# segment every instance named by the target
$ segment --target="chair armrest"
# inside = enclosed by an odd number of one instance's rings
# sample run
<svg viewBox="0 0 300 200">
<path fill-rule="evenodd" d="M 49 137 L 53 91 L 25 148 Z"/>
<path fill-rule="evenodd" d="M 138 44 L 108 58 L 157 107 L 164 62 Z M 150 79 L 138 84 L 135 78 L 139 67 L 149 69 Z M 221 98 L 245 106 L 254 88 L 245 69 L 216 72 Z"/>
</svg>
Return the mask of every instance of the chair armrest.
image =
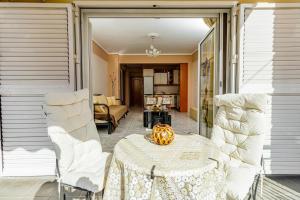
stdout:
<svg viewBox="0 0 300 200">
<path fill-rule="evenodd" d="M 56 169 L 57 177 L 60 178 L 61 176 L 59 166 L 59 162 L 57 158 L 56 159 Z"/>
<path fill-rule="evenodd" d="M 88 160 L 92 161 L 100 158 L 105 163 L 100 163 L 99 168 L 101 165 L 105 165 L 107 158 L 110 154 L 105 152 L 102 152 L 102 148 L 100 142 L 95 140 L 86 140 L 88 141 L 77 143 L 74 147 L 74 161 L 69 169 L 69 171 L 76 170 L 80 170 L 86 166 L 90 166 L 90 163 L 86 163 L 87 161 Z"/>
<path fill-rule="evenodd" d="M 95 117 L 95 107 L 98 106 L 104 106 L 106 108 L 107 112 L 107 120 L 110 121 L 111 121 L 110 110 L 109 106 L 105 104 L 102 104 L 94 103 L 94 119 Z"/>
</svg>

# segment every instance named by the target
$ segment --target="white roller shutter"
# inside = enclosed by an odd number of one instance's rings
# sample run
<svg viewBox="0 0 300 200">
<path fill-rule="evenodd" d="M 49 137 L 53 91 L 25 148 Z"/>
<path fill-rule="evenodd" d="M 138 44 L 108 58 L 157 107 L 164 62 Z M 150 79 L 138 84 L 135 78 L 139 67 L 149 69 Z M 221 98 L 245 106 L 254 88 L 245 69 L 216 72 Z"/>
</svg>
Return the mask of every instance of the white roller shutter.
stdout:
<svg viewBox="0 0 300 200">
<path fill-rule="evenodd" d="M 271 95 L 272 99 L 272 103 L 268 110 L 268 119 L 271 125 L 271 133 L 267 133 L 264 149 L 264 154 L 266 166 L 266 172 L 269 174 L 300 174 L 300 4 L 290 4 L 286 5 L 282 4 L 266 4 L 264 5 L 255 7 L 250 5 L 244 5 L 241 10 L 240 55 L 239 92 L 244 93 L 267 93 Z"/>
<path fill-rule="evenodd" d="M 55 174 L 55 155 L 53 151 L 53 147 L 47 135 L 45 116 L 42 110 L 43 100 L 43 95 L 48 92 L 53 91 L 63 91 L 74 90 L 73 36 L 72 9 L 71 5 L 61 4 L 30 4 L 6 3 L 0 5 L 0 73 L 1 95 L 1 130 L 2 150 L 1 154 L 2 166 L 2 175 L 7 176 L 18 176 L 51 175 Z"/>
</svg>

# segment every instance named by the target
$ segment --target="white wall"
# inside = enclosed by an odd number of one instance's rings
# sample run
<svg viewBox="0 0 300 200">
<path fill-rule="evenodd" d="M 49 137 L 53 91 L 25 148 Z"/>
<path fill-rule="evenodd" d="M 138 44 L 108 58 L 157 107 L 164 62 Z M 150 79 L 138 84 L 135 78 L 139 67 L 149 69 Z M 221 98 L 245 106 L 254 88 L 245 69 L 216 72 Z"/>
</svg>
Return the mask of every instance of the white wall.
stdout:
<svg viewBox="0 0 300 200">
<path fill-rule="evenodd" d="M 108 64 L 106 60 L 105 62 L 105 60 L 94 53 L 93 52 L 92 58 L 92 62 L 91 60 L 92 65 L 92 69 L 93 87 L 93 94 L 103 94 L 107 96 L 108 94 L 107 87 L 108 81 L 109 83 Z"/>
</svg>

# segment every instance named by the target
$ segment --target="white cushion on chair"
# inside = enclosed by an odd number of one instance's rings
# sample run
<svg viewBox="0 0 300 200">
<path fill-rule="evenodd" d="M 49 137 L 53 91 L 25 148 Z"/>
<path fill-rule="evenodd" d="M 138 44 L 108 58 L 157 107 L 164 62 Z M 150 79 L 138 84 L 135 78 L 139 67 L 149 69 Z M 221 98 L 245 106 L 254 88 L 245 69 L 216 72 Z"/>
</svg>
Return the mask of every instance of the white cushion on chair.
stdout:
<svg viewBox="0 0 300 200">
<path fill-rule="evenodd" d="M 93 120 L 91 111 L 89 107 L 89 91 L 86 89 L 75 92 L 59 93 L 46 94 L 46 105 L 45 109 L 47 114 L 48 133 L 54 145 L 56 156 L 58 160 L 59 169 L 62 183 L 77 187 L 94 192 L 103 190 L 106 171 L 106 167 L 109 163 L 109 153 L 102 152 L 102 149 L 99 136 L 95 124 Z"/>
<path fill-rule="evenodd" d="M 230 200 L 241 200 L 245 198 L 248 193 L 251 186 L 254 180 L 254 178 L 256 174 L 256 169 L 252 167 L 232 167 L 228 166 L 227 168 L 226 166 L 226 184 L 228 192 L 227 193 L 227 199 Z"/>
<path fill-rule="evenodd" d="M 69 185 L 74 186 L 85 189 L 86 190 L 94 192 L 98 192 L 102 190 L 104 187 L 106 176 L 108 172 L 108 167 L 110 163 L 111 159 L 111 154 L 109 153 L 104 152 L 99 155 L 98 153 L 89 152 L 89 154 L 87 157 L 86 155 L 79 160 L 74 166 L 71 166 L 70 170 L 61 178 L 62 182 L 63 183 Z"/>
<path fill-rule="evenodd" d="M 264 136 L 268 130 L 266 124 L 265 110 L 268 103 L 268 96 L 263 94 L 227 94 L 216 96 L 214 100 L 215 104 L 219 107 L 214 123 L 214 126 L 212 132 L 212 140 L 220 149 L 219 161 L 225 163 L 225 171 L 227 175 L 228 189 L 228 196 L 233 199 L 243 199 L 246 195 L 254 179 L 254 177 L 260 167 L 260 162 L 263 150 Z"/>
</svg>

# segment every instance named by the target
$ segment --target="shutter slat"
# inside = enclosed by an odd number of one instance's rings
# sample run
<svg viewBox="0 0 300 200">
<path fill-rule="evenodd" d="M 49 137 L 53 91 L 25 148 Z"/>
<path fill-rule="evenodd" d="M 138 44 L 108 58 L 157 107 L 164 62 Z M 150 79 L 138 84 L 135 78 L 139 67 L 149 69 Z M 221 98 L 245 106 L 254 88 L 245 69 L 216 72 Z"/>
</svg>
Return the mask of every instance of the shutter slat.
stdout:
<svg viewBox="0 0 300 200">
<path fill-rule="evenodd" d="M 63 20 L 67 20 L 67 15 L 63 14 L 64 15 L 55 14 L 57 15 L 44 15 L 24 14 L 9 14 L 0 14 L 0 19 L 7 20 L 18 20 L 22 19 L 22 20 L 26 19 L 30 20 L 34 19 L 35 20 L 39 19 L 39 20 L 43 19 L 50 20 L 59 20 L 57 19 Z"/>
<path fill-rule="evenodd" d="M 3 129 L 3 133 L 7 133 L 7 137 L 12 133 L 18 134 L 29 133 L 43 133 L 45 137 L 46 135 L 47 137 L 47 133 L 45 128 L 33 128 L 33 127 L 30 129 L 25 129 L 20 131 L 20 129 Z"/>
<path fill-rule="evenodd" d="M 300 70 L 277 70 L 272 72 L 272 71 L 264 69 L 265 70 L 262 70 L 258 72 L 255 70 L 244 70 L 244 75 L 257 75 L 255 74 L 264 75 L 271 75 L 269 74 L 274 75 L 298 75 L 300 74 Z"/>
<path fill-rule="evenodd" d="M 30 80 L 28 81 L 34 82 L 36 80 L 68 80 L 68 77 L 64 76 L 60 76 L 56 75 L 50 76 L 51 75 L 47 76 L 43 75 L 44 76 L 39 75 L 33 76 L 29 75 L 25 76 L 27 75 L 19 76 L 16 75 L 12 76 L 6 76 L 1 79 L 4 80 Z"/>
<path fill-rule="evenodd" d="M 39 52 L 34 53 L 28 52 L 4 52 L 0 54 L 4 57 L 34 57 L 32 56 L 39 57 L 46 57 L 44 56 L 53 57 L 64 57 L 64 58 L 69 55 L 66 53 L 62 53 L 42 52 L 43 53 Z"/>
<path fill-rule="evenodd" d="M 15 29 L 9 28 L 5 28 L 7 29 L 0 29 L 0 33 L 6 33 L 19 34 L 19 35 L 23 33 L 28 34 L 67 34 L 67 30 L 66 28 L 62 29 L 47 29 L 31 28 Z"/>
<path fill-rule="evenodd" d="M 68 71 L 68 68 L 66 67 L 60 67 L 52 66 L 54 67 L 44 66 L 36 66 L 34 67 L 26 67 L 26 71 L 37 71 L 37 70 L 41 71 L 45 70 L 46 71 Z M 19 71 L 24 70 L 24 67 L 23 66 L 17 67 L 13 66 L 3 67 L 0 66 L 0 70 L 7 71 Z"/>
<path fill-rule="evenodd" d="M 253 14 L 254 16 L 256 16 L 264 15 L 268 17 L 278 18 L 287 15 L 293 15 L 295 17 L 299 17 L 300 11 L 299 9 L 287 9 L 280 8 L 276 9 L 246 9 L 245 11 L 245 15 L 248 16 Z M 255 11 L 255 15 L 254 14 L 254 12 L 252 11 Z"/>
<path fill-rule="evenodd" d="M 60 24 L 65 25 L 65 18 L 61 17 L 63 19 L 28 19 L 20 18 L 16 19 L 6 18 L 7 19 L 0 18 L 0 24 Z"/>
<path fill-rule="evenodd" d="M 11 15 L 23 15 L 25 14 L 30 16 L 31 15 L 37 15 L 35 19 L 39 19 L 39 15 L 62 15 L 66 16 L 67 14 L 66 10 L 64 9 L 56 9 L 48 8 L 50 9 L 44 8 L 35 8 L 37 9 L 31 8 L 1 8 L 0 13 L 0 14 Z"/>
<path fill-rule="evenodd" d="M 254 9 L 250 8 L 245 10 L 245 16 L 243 38 L 243 58 L 241 79 L 242 83 L 240 89 L 242 93 L 269 93 L 271 96 L 271 106 L 267 108 L 267 120 L 271 125 L 271 132 L 266 135 L 264 143 L 264 155 L 267 173 L 278 174 L 300 174 L 299 165 L 300 167 L 300 69 L 300 9 Z"/>
<path fill-rule="evenodd" d="M 29 61 L 39 62 L 43 61 L 44 62 L 50 62 L 48 61 L 52 62 L 53 60 L 53 58 L 51 57 L 40 57 L 36 56 L 38 57 L 0 57 L 0 62 L 31 62 Z M 61 57 L 56 57 L 55 61 L 60 61 L 67 62 L 68 60 L 68 59 L 65 55 L 65 57 L 63 56 L 59 56 Z"/>
<path fill-rule="evenodd" d="M 17 77 L 30 77 L 34 76 L 34 79 L 43 79 L 45 77 L 53 77 L 50 79 L 61 79 L 60 76 L 68 76 L 68 71 L 50 71 L 46 70 L 40 71 L 34 71 L 28 70 L 30 71 L 22 71 L 24 72 L 16 71 L 6 71 L 3 73 L 2 74 L 3 76 L 12 77 L 19 76 Z M 47 74 L 52 74 L 48 76 L 47 75 Z M 2 80 L 7 80 L 5 79 L 4 79 Z M 23 78 L 19 78 L 21 79 Z M 25 78 L 27 79 L 29 78 Z M 37 76 L 39 77 L 36 77 Z"/>
<path fill-rule="evenodd" d="M 16 33 L 0 33 L 0 38 L 10 38 L 21 39 L 23 38 L 28 39 L 32 38 L 33 39 L 42 39 L 46 40 L 51 39 L 67 39 L 67 38 L 66 34 L 60 33 L 51 33 L 47 34 L 47 33 L 42 34 L 36 33 L 22 33 L 24 34 Z"/>
<path fill-rule="evenodd" d="M 48 85 L 46 84 L 50 85 L 50 84 L 54 86 L 65 85 L 69 84 L 69 81 L 67 80 L 39 80 L 35 79 L 34 82 L 34 84 L 38 85 L 39 84 Z M 1 81 L 3 85 L 9 85 L 7 86 L 14 85 L 26 85 L 33 84 L 33 81 L 31 80 L 3 80 Z"/>
<path fill-rule="evenodd" d="M 42 104 L 42 103 L 39 104 L 31 106 L 30 105 L 14 106 L 1 106 L 1 110 L 4 111 L 10 111 L 8 110 L 15 111 L 15 110 L 18 111 L 28 110 L 30 111 L 37 110 L 42 112 L 41 108 Z"/>
<path fill-rule="evenodd" d="M 4 48 L 0 47 L 0 52 L 6 53 L 7 52 L 14 52 L 23 53 L 21 52 L 30 53 L 68 53 L 68 49 L 66 48 L 25 48 L 27 47 L 21 48 Z"/>
<path fill-rule="evenodd" d="M 20 23 L 18 24 L 0 24 L 0 29 L 7 29 L 5 28 L 13 29 L 17 29 L 14 31 L 17 31 L 24 28 L 29 29 L 65 29 L 66 31 L 67 27 L 67 24 L 42 24 L 44 23 L 38 24 L 24 24 Z"/>
<path fill-rule="evenodd" d="M 54 48 L 52 47 L 59 48 L 66 48 L 68 47 L 68 43 L 49 43 L 45 41 L 44 43 L 0 43 L 1 47 L 20 48 L 25 48 L 23 47 L 30 48 L 36 48 L 34 47 L 41 48 L 41 47 L 48 48 Z"/>
<path fill-rule="evenodd" d="M 56 62 L 58 61 L 44 62 L 35 61 L 33 62 L 6 62 L 0 61 L 0 66 L 25 66 L 23 67 L 32 66 L 42 66 L 43 64 L 47 66 L 67 66 L 68 68 L 68 62 Z"/>
<path fill-rule="evenodd" d="M 4 137 L 3 140 L 9 142 L 32 142 L 30 141 L 37 142 L 48 142 L 49 140 L 49 138 L 47 137 L 18 137 L 20 138 L 12 137 Z"/>
<path fill-rule="evenodd" d="M 32 38 L 1 38 L 0 36 L 0 43 L 45 43 L 45 41 L 48 43 L 66 43 L 69 41 L 65 38 L 61 39 L 61 38 L 54 39 L 48 38 L 44 38 L 40 39 Z"/>
<path fill-rule="evenodd" d="M 39 118 L 41 119 L 31 119 L 33 120 L 28 119 L 12 120 L 7 120 L 3 119 L 2 122 L 3 120 L 3 124 L 31 124 L 42 123 L 46 123 L 46 120 L 43 118 Z"/>
</svg>

